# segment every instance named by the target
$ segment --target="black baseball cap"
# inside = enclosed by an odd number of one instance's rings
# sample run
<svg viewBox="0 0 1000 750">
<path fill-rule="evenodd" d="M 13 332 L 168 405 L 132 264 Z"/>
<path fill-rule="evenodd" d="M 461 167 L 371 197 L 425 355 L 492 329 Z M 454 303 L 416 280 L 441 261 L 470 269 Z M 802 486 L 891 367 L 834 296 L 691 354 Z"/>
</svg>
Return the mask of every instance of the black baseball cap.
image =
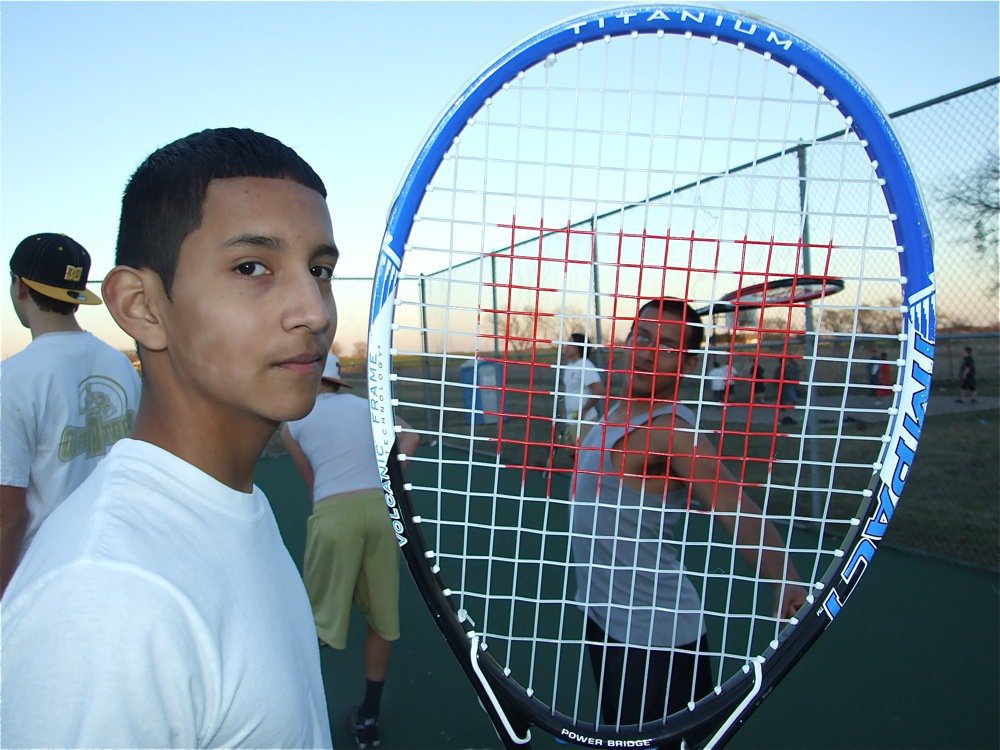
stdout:
<svg viewBox="0 0 1000 750">
<path fill-rule="evenodd" d="M 94 305 L 102 303 L 100 297 L 86 289 L 91 262 L 89 254 L 81 244 L 66 235 L 53 233 L 42 233 L 27 237 L 18 244 L 10 260 L 10 272 L 17 276 L 29 287 L 47 297 L 72 304 Z"/>
</svg>

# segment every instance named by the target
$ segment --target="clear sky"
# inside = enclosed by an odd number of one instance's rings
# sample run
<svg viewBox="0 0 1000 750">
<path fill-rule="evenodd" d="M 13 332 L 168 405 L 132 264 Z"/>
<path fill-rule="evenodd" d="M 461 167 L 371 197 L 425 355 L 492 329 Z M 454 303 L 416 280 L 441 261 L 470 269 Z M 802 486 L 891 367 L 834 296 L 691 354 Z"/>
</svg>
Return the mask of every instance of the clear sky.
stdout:
<svg viewBox="0 0 1000 750">
<path fill-rule="evenodd" d="M 129 175 L 150 152 L 175 139 L 206 127 L 248 126 L 282 139 L 311 163 L 327 184 L 336 237 L 342 252 L 341 278 L 372 274 L 387 211 L 406 168 L 428 130 L 457 93 L 494 58 L 537 31 L 577 13 L 624 3 L 567 2 L 140 2 L 0 2 L 0 249 L 5 263 L 21 238 L 40 231 L 66 232 L 84 244 L 93 256 L 92 280 L 112 268 L 120 197 Z M 1000 68 L 998 2 L 738 2 L 726 6 L 764 17 L 814 43 L 853 71 L 889 113 L 995 76 Z M 337 339 L 346 347 L 366 336 L 367 285 L 346 282 L 335 287 L 344 316 Z M 23 348 L 31 339 L 15 318 L 8 294 L 0 295 L 3 358 Z M 122 349 L 130 345 L 101 307 L 79 316 L 83 326 Z"/>
</svg>

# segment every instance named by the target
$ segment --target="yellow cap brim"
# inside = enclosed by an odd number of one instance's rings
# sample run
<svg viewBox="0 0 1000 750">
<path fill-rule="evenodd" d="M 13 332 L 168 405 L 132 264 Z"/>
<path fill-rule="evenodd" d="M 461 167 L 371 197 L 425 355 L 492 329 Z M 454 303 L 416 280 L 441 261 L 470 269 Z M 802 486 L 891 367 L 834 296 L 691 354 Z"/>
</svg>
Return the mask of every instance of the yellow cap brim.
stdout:
<svg viewBox="0 0 1000 750">
<path fill-rule="evenodd" d="M 85 289 L 79 290 L 56 287 L 20 277 L 23 283 L 43 295 L 61 302 L 80 305 L 97 305 L 102 304 L 101 297 Z"/>
</svg>

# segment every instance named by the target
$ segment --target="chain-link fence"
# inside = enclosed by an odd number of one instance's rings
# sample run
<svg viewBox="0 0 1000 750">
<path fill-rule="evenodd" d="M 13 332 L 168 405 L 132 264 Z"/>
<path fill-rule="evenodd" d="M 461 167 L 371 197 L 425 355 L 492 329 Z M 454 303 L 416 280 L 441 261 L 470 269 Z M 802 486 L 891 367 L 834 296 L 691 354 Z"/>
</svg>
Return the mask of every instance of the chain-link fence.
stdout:
<svg viewBox="0 0 1000 750">
<path fill-rule="evenodd" d="M 894 125 L 921 186 L 934 235 L 938 309 L 938 351 L 935 375 L 935 398 L 914 473 L 886 543 L 990 569 L 998 568 L 998 487 L 997 391 L 1000 314 L 998 307 L 998 95 L 1000 79 L 993 79 L 893 114 Z M 337 351 L 345 358 L 345 373 L 359 385 L 364 382 L 364 339 L 370 278 L 338 279 L 336 290 L 340 311 Z M 823 171 L 824 145 L 818 142 L 811 153 L 793 152 L 779 156 L 761 168 L 791 175 L 792 184 L 800 170 Z M 977 403 L 954 403 L 960 397 L 959 376 L 966 347 L 973 348 L 979 375 Z M 618 339 L 620 332 L 613 331 L 613 316 L 603 316 L 600 310 L 586 309 L 580 319 L 610 320 L 609 329 L 596 335 L 605 341 Z M 582 236 L 601 238 L 602 216 L 591 219 Z M 687 200 L 693 211 L 714 203 L 708 194 Z M 859 322 L 878 335 L 878 320 Z M 437 284 L 431 272 L 420 283 Z M 575 272 L 588 273 L 585 262 Z M 470 331 L 470 351 L 477 333 Z M 696 191 L 710 191 L 712 186 L 699 186 Z M 889 268 L 879 276 L 894 277 Z M 601 284 L 595 267 L 595 285 Z M 428 351 L 439 348 L 431 341 Z"/>
</svg>

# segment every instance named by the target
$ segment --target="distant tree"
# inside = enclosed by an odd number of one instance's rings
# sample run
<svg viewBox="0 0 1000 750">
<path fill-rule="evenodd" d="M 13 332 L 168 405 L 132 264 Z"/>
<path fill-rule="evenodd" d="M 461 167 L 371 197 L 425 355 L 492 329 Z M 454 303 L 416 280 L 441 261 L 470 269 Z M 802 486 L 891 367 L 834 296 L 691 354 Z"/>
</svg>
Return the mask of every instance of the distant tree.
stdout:
<svg viewBox="0 0 1000 750">
<path fill-rule="evenodd" d="M 529 351 L 537 345 L 539 316 L 536 311 L 526 308 L 511 310 L 509 314 L 498 315 L 498 322 L 501 337 L 510 352 L 522 352 Z"/>
<path fill-rule="evenodd" d="M 820 328 L 834 332 L 849 332 L 871 334 L 886 334 L 893 335 L 898 333 L 900 329 L 899 301 L 885 300 L 875 307 L 856 310 L 843 309 L 839 310 L 829 309 L 824 311 L 820 320 Z"/>
<path fill-rule="evenodd" d="M 596 345 L 596 339 L 593 329 L 594 317 L 568 308 L 557 316 L 540 316 L 538 320 L 538 334 L 540 339 L 546 339 L 554 341 L 568 340 L 571 333 L 577 332 L 584 333 L 592 345 Z"/>
<path fill-rule="evenodd" d="M 955 218 L 971 227 L 975 252 L 982 257 L 990 270 L 991 288 L 995 293 L 1000 287 L 998 272 L 1000 268 L 1000 196 L 1000 156 L 994 152 L 970 174 L 954 179 L 945 192 L 944 198 Z"/>
<path fill-rule="evenodd" d="M 513 352 L 523 352 L 538 348 L 546 348 L 550 346 L 549 342 L 567 341 L 572 332 L 582 332 L 596 345 L 593 330 L 593 318 L 577 312 L 569 310 L 554 314 L 548 314 L 529 308 L 512 309 L 509 314 L 498 314 L 497 319 L 501 337 L 505 339 L 507 347 Z"/>
</svg>

